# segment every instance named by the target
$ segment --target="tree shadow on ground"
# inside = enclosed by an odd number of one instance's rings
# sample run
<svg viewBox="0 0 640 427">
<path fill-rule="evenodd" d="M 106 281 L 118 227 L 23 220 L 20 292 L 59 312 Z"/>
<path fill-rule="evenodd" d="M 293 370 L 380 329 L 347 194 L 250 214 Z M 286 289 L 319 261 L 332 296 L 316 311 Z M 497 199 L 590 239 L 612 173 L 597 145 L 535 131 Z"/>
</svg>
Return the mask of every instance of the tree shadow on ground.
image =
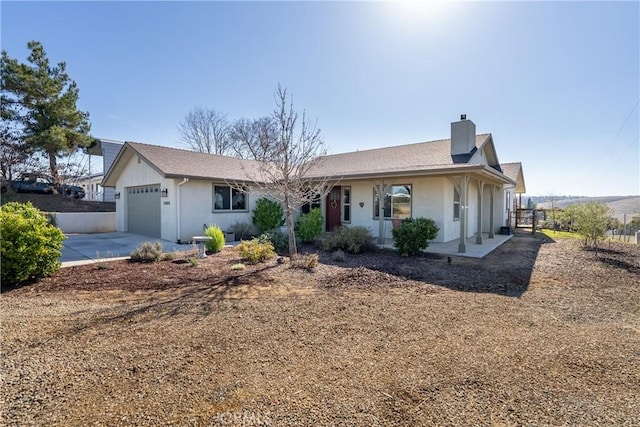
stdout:
<svg viewBox="0 0 640 427">
<path fill-rule="evenodd" d="M 238 287 L 243 285 L 252 286 L 256 281 L 265 278 L 267 272 L 278 265 L 266 265 L 259 268 L 246 271 L 239 271 L 232 275 L 219 277 L 213 277 L 207 281 L 191 278 L 186 274 L 182 281 L 172 283 L 171 287 L 152 291 L 147 296 L 144 301 L 135 302 L 133 307 L 127 304 L 116 307 L 111 306 L 98 311 L 86 322 L 79 322 L 70 327 L 70 332 L 77 333 L 105 324 L 130 325 L 133 321 L 138 324 L 176 316 L 192 315 L 195 322 L 211 314 L 214 309 L 220 309 L 220 302 L 242 298 L 237 292 Z"/>
<path fill-rule="evenodd" d="M 593 253 L 597 261 L 607 266 L 627 271 L 628 273 L 640 274 L 640 264 L 638 258 L 632 254 L 625 251 L 612 248 L 610 242 L 610 247 L 606 248 L 602 247 L 598 248 L 590 247 L 583 247 L 582 250 Z"/>
</svg>

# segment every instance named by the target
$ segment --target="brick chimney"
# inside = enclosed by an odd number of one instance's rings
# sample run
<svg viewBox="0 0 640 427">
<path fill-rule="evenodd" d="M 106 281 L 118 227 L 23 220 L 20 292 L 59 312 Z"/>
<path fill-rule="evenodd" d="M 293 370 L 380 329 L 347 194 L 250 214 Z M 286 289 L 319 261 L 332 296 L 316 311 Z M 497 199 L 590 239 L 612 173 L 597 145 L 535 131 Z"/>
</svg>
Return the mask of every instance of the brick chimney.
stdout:
<svg viewBox="0 0 640 427">
<path fill-rule="evenodd" d="M 451 155 L 463 155 L 468 154 L 475 148 L 476 127 L 474 123 L 466 118 L 466 114 L 462 114 L 459 121 L 451 123 Z"/>
</svg>

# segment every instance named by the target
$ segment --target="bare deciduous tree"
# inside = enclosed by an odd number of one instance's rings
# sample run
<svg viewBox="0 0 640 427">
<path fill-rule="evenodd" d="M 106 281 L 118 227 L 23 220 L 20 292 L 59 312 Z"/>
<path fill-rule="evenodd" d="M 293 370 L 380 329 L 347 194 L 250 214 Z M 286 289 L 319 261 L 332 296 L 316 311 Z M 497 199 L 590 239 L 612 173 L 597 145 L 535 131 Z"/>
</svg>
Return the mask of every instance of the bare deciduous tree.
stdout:
<svg viewBox="0 0 640 427">
<path fill-rule="evenodd" d="M 277 138 L 277 124 L 274 118 L 270 116 L 267 116 L 255 119 L 240 118 L 230 126 L 229 133 L 230 142 L 235 155 L 241 158 L 264 161 L 270 151 L 271 146 Z"/>
<path fill-rule="evenodd" d="M 556 232 L 558 228 L 558 224 L 556 220 L 556 215 L 558 196 L 553 192 L 549 192 L 547 193 L 549 194 L 545 195 L 545 201 L 549 204 L 551 211 L 551 215 L 553 224 L 553 228 Z"/>
<path fill-rule="evenodd" d="M 195 151 L 203 153 L 222 155 L 228 154 L 231 150 L 231 145 L 228 137 L 229 127 L 226 117 L 226 115 L 214 109 L 203 108 L 197 107 L 190 111 L 180 123 L 178 126 L 182 141 L 190 148 Z"/>
<path fill-rule="evenodd" d="M 258 119 L 259 125 L 249 122 L 236 123 L 236 127 L 250 131 L 236 133 L 237 152 L 242 158 L 261 161 L 255 176 L 251 177 L 257 187 L 257 191 L 281 202 L 284 208 L 289 244 L 289 253 L 292 257 L 297 255 L 297 251 L 293 219 L 293 212 L 302 205 L 317 200 L 318 193 L 323 195 L 330 190 L 327 177 L 314 179 L 308 177 L 309 171 L 321 161 L 320 156 L 326 154 L 326 146 L 315 123 L 310 122 L 303 111 L 301 121 L 298 123 L 298 114 L 293 108 L 292 98 L 288 96 L 286 88 L 279 85 L 274 95 L 276 106 L 271 118 Z"/>
<path fill-rule="evenodd" d="M 0 130 L 0 169 L 3 177 L 9 181 L 13 180 L 15 175 L 21 171 L 21 166 L 26 164 L 30 156 L 29 147 L 8 125 L 3 124 Z"/>
</svg>

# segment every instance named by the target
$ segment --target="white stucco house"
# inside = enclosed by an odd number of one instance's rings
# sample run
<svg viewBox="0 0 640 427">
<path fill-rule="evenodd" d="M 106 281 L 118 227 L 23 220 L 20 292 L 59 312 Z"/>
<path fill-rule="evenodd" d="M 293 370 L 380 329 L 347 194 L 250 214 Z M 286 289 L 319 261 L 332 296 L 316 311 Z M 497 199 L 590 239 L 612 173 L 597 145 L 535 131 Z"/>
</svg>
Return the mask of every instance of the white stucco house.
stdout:
<svg viewBox="0 0 640 427">
<path fill-rule="evenodd" d="M 325 216 L 326 229 L 330 231 L 341 224 L 362 225 L 370 228 L 379 240 L 390 238 L 394 220 L 410 217 L 427 217 L 433 219 L 440 229 L 436 242 L 447 242 L 460 239 L 459 252 L 465 252 L 465 239 L 475 236 L 477 244 L 508 226 L 517 194 L 526 191 L 521 163 L 500 164 L 491 134 L 476 135 L 476 125 L 463 115 L 460 120 L 451 124 L 451 136 L 447 139 L 323 156 L 308 175 L 310 180 L 329 178 L 333 185 L 327 195 L 317 201 Z M 256 176 L 257 162 L 126 141 L 101 184 L 115 189 L 117 230 L 184 242 L 201 233 L 204 224 L 216 224 L 224 229 L 237 221 L 252 222 L 252 210 L 259 195 L 252 193 L 250 176 Z M 229 182 L 246 183 L 249 192 L 243 193 L 230 186 Z"/>
</svg>

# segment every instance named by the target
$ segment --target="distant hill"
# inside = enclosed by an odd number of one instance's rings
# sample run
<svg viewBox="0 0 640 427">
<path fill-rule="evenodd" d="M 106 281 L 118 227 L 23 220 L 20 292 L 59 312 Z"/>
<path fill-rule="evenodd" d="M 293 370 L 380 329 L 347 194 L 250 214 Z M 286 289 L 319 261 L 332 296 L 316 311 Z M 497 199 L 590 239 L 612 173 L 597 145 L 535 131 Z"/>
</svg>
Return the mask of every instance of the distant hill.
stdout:
<svg viewBox="0 0 640 427">
<path fill-rule="evenodd" d="M 621 221 L 623 221 L 624 214 L 627 214 L 627 221 L 630 221 L 631 217 L 640 215 L 640 196 L 617 196 L 595 197 L 573 196 L 555 196 L 555 206 L 561 209 L 573 204 L 580 204 L 587 203 L 591 201 L 598 201 L 606 203 L 610 208 L 614 210 L 614 216 Z M 529 197 L 536 204 L 538 208 L 549 208 L 551 207 L 547 196 L 530 196 L 522 195 L 523 205 Z"/>
</svg>

